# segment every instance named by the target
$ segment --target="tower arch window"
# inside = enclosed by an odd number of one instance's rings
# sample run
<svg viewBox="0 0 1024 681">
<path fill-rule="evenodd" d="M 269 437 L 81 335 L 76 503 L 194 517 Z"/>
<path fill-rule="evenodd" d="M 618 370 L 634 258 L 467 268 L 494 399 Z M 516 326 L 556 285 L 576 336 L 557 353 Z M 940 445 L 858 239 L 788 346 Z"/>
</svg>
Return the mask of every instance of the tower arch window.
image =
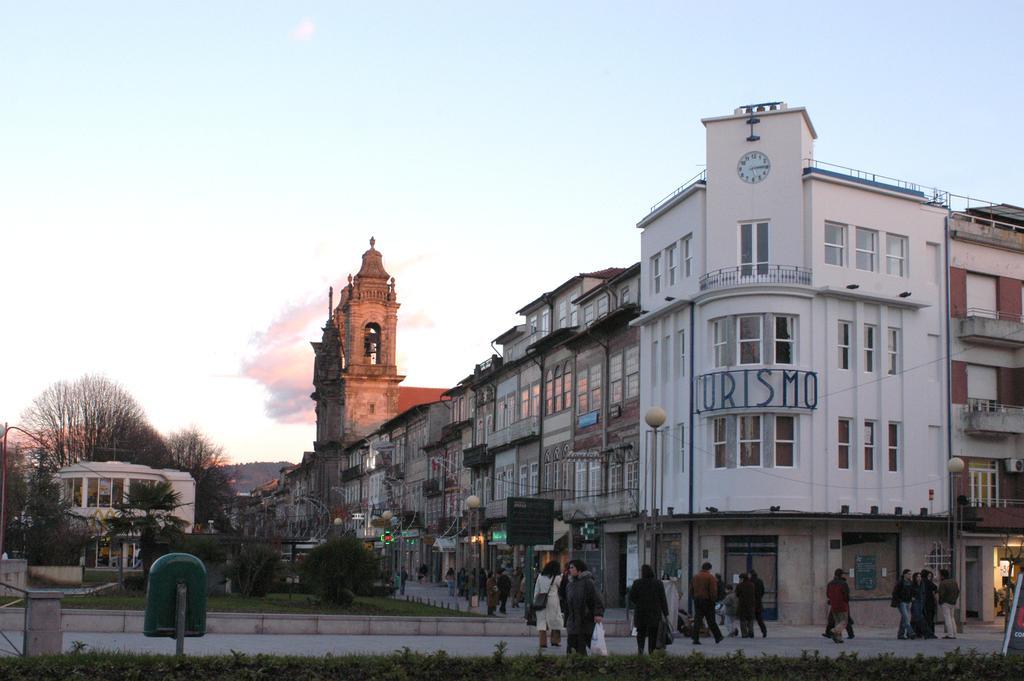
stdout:
<svg viewBox="0 0 1024 681">
<path fill-rule="evenodd" d="M 369 359 L 369 363 L 375 365 L 380 364 L 382 360 L 381 353 L 381 331 L 379 325 L 371 322 L 364 327 L 364 354 Z"/>
</svg>

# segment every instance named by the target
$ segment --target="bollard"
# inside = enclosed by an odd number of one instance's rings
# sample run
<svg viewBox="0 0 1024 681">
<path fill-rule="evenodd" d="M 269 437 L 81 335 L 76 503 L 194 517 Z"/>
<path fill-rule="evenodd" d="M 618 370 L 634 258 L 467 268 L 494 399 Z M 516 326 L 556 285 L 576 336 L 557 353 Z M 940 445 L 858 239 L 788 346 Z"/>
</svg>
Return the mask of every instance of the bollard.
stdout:
<svg viewBox="0 0 1024 681">
<path fill-rule="evenodd" d="M 24 656 L 49 655 L 58 655 L 62 652 L 61 605 L 62 592 L 34 592 L 30 591 L 25 594 L 25 627 L 23 651 Z"/>
</svg>

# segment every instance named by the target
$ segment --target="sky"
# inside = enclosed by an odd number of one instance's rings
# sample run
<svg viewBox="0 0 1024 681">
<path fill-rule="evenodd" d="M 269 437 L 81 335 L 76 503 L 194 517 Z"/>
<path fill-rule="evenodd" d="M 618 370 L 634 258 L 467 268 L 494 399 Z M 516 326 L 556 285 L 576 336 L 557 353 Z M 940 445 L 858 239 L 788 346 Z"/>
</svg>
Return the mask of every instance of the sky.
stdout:
<svg viewBox="0 0 1024 681">
<path fill-rule="evenodd" d="M 155 427 L 166 432 L 193 425 L 207 432 L 235 462 L 298 460 L 314 441 L 311 348 L 327 318 L 327 292 L 356 272 L 372 235 L 397 283 L 400 311 L 397 360 L 409 386 L 451 387 L 491 354 L 490 340 L 517 322 L 515 310 L 579 272 L 632 264 L 640 257 L 637 223 L 659 199 L 702 170 L 705 153 L 701 118 L 728 114 L 741 104 L 780 100 L 807 108 L 818 132 L 815 158 L 992 201 L 1024 204 L 1020 111 L 1024 110 L 1018 28 L 1024 21 L 1024 4 L 1013 2 L 513 2 L 31 2 L 0 0 L 0 420 L 15 424 L 34 397 L 55 381 L 97 372 L 119 382 L 139 400 Z"/>
</svg>

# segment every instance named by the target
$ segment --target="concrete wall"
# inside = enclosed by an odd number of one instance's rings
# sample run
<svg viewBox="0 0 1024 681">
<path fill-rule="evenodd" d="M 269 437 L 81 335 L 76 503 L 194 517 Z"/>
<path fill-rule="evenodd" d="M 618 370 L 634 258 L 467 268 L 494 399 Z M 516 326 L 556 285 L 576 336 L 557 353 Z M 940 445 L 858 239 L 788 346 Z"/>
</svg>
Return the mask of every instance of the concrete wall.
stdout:
<svg viewBox="0 0 1024 681">
<path fill-rule="evenodd" d="M 28 573 L 27 560 L 21 559 L 8 559 L 6 560 L 0 560 L 0 581 L 22 589 L 27 588 L 27 577 Z M 18 592 L 4 587 L 0 587 L 0 596 L 22 595 Z"/>
<path fill-rule="evenodd" d="M 64 586 L 80 586 L 83 581 L 83 569 L 79 566 L 32 566 L 28 568 L 28 574 L 33 580 L 49 584 Z"/>
</svg>

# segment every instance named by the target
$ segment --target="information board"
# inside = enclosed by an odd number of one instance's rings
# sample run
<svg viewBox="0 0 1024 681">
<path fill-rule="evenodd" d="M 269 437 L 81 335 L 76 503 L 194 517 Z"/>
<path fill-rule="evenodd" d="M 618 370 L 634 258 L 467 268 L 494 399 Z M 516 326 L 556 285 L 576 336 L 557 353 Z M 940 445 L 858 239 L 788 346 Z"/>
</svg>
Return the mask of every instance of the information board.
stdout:
<svg viewBox="0 0 1024 681">
<path fill-rule="evenodd" d="M 856 555 L 855 560 L 854 573 L 855 589 L 869 591 L 876 590 L 877 584 L 876 555 Z"/>
<path fill-rule="evenodd" d="M 1005 632 L 1002 650 L 1002 655 L 1019 655 L 1024 654 L 1024 608 L 1021 603 L 1021 597 L 1022 579 L 1024 579 L 1024 573 L 1018 573 L 1009 619 Z"/>
<path fill-rule="evenodd" d="M 507 544 L 528 546 L 553 544 L 554 500 L 546 499 L 515 497 L 508 497 L 507 502 Z"/>
</svg>

